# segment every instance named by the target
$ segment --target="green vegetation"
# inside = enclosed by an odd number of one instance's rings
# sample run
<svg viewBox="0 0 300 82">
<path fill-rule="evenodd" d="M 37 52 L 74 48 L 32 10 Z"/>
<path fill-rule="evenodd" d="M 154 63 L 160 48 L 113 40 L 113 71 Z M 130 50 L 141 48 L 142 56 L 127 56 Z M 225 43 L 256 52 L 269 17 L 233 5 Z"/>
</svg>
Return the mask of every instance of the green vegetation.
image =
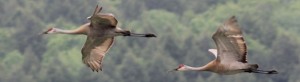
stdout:
<svg viewBox="0 0 300 82">
<path fill-rule="evenodd" d="M 299 35 L 300 31 L 300 0 L 103 0 L 99 1 L 95 0 L 0 0 L 0 82 L 100 82 L 196 82 L 281 82 L 300 82 L 300 68 L 300 39 Z M 166 71 L 176 67 L 181 63 L 193 66 L 202 66 L 214 58 L 207 50 L 215 47 L 214 43 L 211 37 L 216 30 L 218 26 L 232 15 L 237 16 L 240 25 L 244 33 L 248 48 L 249 53 L 247 57 L 250 63 L 256 63 L 260 65 L 260 69 L 275 69 L 279 71 L 278 75 L 243 74 L 224 76 L 206 72 L 181 72 L 167 73 Z M 81 62 L 81 55 L 80 51 L 86 38 L 85 36 L 63 35 L 38 35 L 49 26 L 67 29 L 73 29 L 82 24 L 88 22 L 85 18 L 92 14 L 97 3 L 104 7 L 104 12 L 112 12 L 117 18 L 121 27 L 135 32 L 146 33 L 155 33 L 159 37 L 153 38 L 117 37 L 114 45 L 104 59 L 104 64 L 103 71 L 98 73 L 92 71 Z"/>
</svg>

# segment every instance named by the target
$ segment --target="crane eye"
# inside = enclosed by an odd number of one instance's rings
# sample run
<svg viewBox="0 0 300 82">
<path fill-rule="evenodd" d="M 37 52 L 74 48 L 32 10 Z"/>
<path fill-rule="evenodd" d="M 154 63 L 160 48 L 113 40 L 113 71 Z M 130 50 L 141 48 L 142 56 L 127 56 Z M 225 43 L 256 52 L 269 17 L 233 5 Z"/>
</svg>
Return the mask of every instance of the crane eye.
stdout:
<svg viewBox="0 0 300 82">
<path fill-rule="evenodd" d="M 181 64 L 177 67 L 180 68 L 184 66 L 184 64 Z"/>
</svg>

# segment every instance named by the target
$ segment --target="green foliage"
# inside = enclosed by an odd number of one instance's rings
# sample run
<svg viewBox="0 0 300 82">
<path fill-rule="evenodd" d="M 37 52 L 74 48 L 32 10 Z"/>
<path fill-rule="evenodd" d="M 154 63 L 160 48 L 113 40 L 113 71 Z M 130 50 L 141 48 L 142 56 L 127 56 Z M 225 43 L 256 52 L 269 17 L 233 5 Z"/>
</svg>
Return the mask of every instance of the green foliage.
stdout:
<svg viewBox="0 0 300 82">
<path fill-rule="evenodd" d="M 300 0 L 214 0 L 98 0 L 88 0 L 22 0 L 0 0 L 0 74 L 0 82 L 93 82 L 97 81 L 106 82 L 201 82 L 278 82 L 299 82 L 300 63 L 300 41 L 299 32 L 300 32 L 298 20 L 300 19 Z M 207 50 L 216 47 L 211 37 L 221 23 L 233 15 L 237 16 L 241 28 L 244 34 L 248 47 L 248 59 L 249 63 L 256 63 L 260 65 L 260 69 L 276 69 L 280 73 L 276 75 L 242 74 L 227 76 L 223 76 L 208 72 L 179 72 L 167 73 L 167 71 L 176 67 L 181 63 L 193 66 L 200 66 L 205 64 L 215 58 Z M 117 37 L 114 45 L 105 57 L 103 63 L 103 71 L 97 73 L 93 72 L 82 63 L 80 50 L 86 40 L 86 36 L 63 35 L 38 35 L 44 30 L 51 26 L 66 29 L 74 29 L 78 26 L 87 22 L 86 17 L 90 16 L 94 9 L 97 3 L 104 7 L 103 12 L 110 12 L 114 14 L 119 21 L 118 26 L 139 33 L 154 33 L 159 37 L 155 38 Z"/>
</svg>

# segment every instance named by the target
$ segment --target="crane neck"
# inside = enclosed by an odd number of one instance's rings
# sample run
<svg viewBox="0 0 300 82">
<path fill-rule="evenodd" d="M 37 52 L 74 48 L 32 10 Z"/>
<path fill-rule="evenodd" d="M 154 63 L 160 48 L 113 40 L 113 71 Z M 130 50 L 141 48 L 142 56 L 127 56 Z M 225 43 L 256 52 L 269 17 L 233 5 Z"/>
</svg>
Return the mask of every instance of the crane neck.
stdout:
<svg viewBox="0 0 300 82">
<path fill-rule="evenodd" d="M 56 28 L 55 27 L 56 33 L 63 34 L 70 34 L 79 35 L 77 34 L 87 35 L 87 30 L 83 28 L 79 28 L 71 30 L 67 30 Z"/>
<path fill-rule="evenodd" d="M 90 23 L 87 23 L 82 25 L 76 29 L 70 30 L 65 30 L 57 28 L 55 28 L 55 33 L 66 34 L 73 34 L 77 35 L 78 34 L 87 35 L 89 31 Z"/>
<path fill-rule="evenodd" d="M 63 34 L 82 34 L 78 32 L 77 32 L 76 28 L 75 30 L 65 30 L 57 28 L 56 29 L 56 33 Z"/>
<path fill-rule="evenodd" d="M 206 66 L 195 67 L 189 66 L 186 65 L 186 70 L 199 71 L 207 71 Z"/>
</svg>

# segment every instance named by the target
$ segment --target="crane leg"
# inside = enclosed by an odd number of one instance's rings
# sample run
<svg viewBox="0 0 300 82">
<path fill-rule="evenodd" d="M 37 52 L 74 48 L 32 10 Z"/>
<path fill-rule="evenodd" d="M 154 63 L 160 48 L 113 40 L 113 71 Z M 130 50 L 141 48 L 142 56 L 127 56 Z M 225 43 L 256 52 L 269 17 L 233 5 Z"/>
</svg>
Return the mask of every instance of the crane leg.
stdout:
<svg viewBox="0 0 300 82">
<path fill-rule="evenodd" d="M 253 73 L 267 74 L 277 74 L 279 73 L 275 70 L 268 71 L 260 70 L 254 69 L 256 70 L 251 69 L 247 69 L 245 70 L 244 71 L 244 72 Z"/>
<path fill-rule="evenodd" d="M 128 36 L 141 37 L 156 37 L 156 35 L 152 34 L 144 34 L 132 33 L 129 31 L 125 31 L 121 34 L 123 34 L 123 36 Z"/>
</svg>

